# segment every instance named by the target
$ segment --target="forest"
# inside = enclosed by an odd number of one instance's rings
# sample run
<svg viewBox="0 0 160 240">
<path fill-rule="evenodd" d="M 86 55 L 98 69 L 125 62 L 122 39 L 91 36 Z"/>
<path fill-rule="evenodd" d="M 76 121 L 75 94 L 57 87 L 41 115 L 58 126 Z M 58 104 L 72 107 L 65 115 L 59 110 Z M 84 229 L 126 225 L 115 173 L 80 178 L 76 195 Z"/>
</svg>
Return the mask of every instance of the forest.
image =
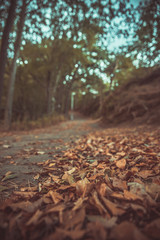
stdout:
<svg viewBox="0 0 160 240">
<path fill-rule="evenodd" d="M 0 2 L 0 92 L 0 117 L 1 125 L 7 129 L 23 123 L 31 122 L 30 127 L 38 127 L 42 123 L 52 122 L 52 118 L 59 120 L 69 116 L 69 110 L 75 110 L 94 117 L 101 117 L 105 122 L 137 121 L 137 117 L 145 114 L 148 122 L 155 122 L 149 118 L 153 113 L 155 107 L 155 121 L 160 116 L 158 110 L 159 81 L 160 45 L 159 39 L 160 17 L 160 1 L 141 1 L 127 1 L 79 0 L 75 1 L 69 0 L 46 1 L 26 0 L 20 1 L 14 0 Z M 132 87 L 133 80 L 138 88 L 139 93 L 135 94 Z M 126 95 L 122 93 L 120 89 L 129 83 L 130 88 L 126 87 Z M 151 76 L 148 82 L 144 80 L 146 76 L 151 75 L 156 71 L 156 78 Z M 143 84 L 139 83 L 143 77 Z M 118 107 L 116 101 L 120 102 Z M 123 117 L 118 117 L 121 113 Z"/>
</svg>

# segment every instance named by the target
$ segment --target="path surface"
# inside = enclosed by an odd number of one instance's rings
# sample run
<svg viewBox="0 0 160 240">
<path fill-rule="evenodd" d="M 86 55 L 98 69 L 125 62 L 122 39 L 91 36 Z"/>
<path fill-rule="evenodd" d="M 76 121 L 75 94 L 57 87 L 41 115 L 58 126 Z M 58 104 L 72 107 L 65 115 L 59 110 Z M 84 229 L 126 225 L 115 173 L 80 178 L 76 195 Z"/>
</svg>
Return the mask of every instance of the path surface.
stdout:
<svg viewBox="0 0 160 240">
<path fill-rule="evenodd" d="M 83 136 L 95 130 L 101 128 L 99 125 L 97 120 L 94 120 L 83 118 L 77 114 L 74 118 L 76 120 L 66 121 L 54 126 L 42 129 L 38 129 L 31 131 L 25 132 L 21 132 L 1 133 L 0 140 L 0 180 L 2 180 L 4 185 L 6 183 L 7 187 L 7 191 L 3 192 L 3 197 L 7 197 L 13 190 L 16 190 L 20 187 L 32 184 L 36 184 L 36 179 L 34 179 L 36 173 L 41 172 L 41 167 L 36 164 L 39 162 L 43 162 L 54 157 L 57 154 L 61 155 L 67 149 L 68 149 L 70 144 L 78 139 Z M 4 178 L 6 174 L 8 177 Z M 2 195 L 1 191 L 0 195 Z"/>
</svg>

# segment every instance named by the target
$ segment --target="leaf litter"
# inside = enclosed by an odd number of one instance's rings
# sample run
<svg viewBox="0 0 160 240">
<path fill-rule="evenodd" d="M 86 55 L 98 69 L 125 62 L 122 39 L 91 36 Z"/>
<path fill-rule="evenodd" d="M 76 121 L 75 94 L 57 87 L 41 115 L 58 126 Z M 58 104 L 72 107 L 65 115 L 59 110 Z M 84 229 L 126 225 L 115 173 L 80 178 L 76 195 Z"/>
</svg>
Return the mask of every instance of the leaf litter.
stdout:
<svg viewBox="0 0 160 240">
<path fill-rule="evenodd" d="M 160 236 L 160 151 L 159 143 L 160 137 L 159 128 L 151 131 L 130 129 L 125 132 L 117 128 L 95 132 L 84 137 L 71 144 L 61 155 L 57 154 L 44 162 L 37 163 L 37 165 L 42 167 L 42 171 L 35 173 L 34 179 L 39 183 L 35 186 L 23 187 L 18 191 L 14 191 L 11 197 L 5 200 L 0 207 L 0 233 L 1 239 L 24 239 L 34 240 L 71 239 L 75 240 L 82 239 L 86 240 L 93 239 L 125 240 L 129 239 L 134 240 L 146 240 L 153 239 L 158 240 Z M 6 189 L 3 182 L 10 178 L 14 178 L 11 172 L 7 172 L 1 182 L 0 192 Z M 44 152 L 39 152 L 39 154 L 44 154 Z"/>
</svg>

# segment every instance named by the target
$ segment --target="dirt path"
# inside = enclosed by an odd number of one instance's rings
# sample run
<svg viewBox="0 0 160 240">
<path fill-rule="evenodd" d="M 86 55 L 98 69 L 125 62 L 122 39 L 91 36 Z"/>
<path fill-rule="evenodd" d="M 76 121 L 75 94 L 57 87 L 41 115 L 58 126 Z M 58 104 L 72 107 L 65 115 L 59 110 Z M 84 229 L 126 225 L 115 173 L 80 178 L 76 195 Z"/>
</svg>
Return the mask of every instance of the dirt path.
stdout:
<svg viewBox="0 0 160 240">
<path fill-rule="evenodd" d="M 75 120 L 63 122 L 57 125 L 50 127 L 42 129 L 38 129 L 31 131 L 25 132 L 21 132 L 1 133 L 0 140 L 0 178 L 3 183 L 3 187 L 0 191 L 2 190 L 6 184 L 6 191 L 0 192 L 0 196 L 4 198 L 8 197 L 12 191 L 24 186 L 37 184 L 37 180 L 34 178 L 36 174 L 41 172 L 41 167 L 36 164 L 39 162 L 45 162 L 46 160 L 54 158 L 55 154 L 61 156 L 66 149 L 68 149 L 71 143 L 74 142 L 81 137 L 95 130 L 101 128 L 99 125 L 97 120 L 86 119 L 77 114 L 75 114 L 74 118 Z"/>
</svg>

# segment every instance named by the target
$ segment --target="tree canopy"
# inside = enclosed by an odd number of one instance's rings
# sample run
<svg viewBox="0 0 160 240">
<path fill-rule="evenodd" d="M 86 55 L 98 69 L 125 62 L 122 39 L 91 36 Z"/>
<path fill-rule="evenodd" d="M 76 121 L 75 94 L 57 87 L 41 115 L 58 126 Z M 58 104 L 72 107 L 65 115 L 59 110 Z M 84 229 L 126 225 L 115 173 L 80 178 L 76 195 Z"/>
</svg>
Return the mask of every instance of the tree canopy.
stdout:
<svg viewBox="0 0 160 240">
<path fill-rule="evenodd" d="M 1 58 L 1 63 L 5 68 L 4 76 L 0 69 L 0 79 L 2 92 L 1 105 L 1 119 L 3 119 L 7 101 L 10 95 L 9 89 L 10 87 L 9 81 L 12 71 L 11 67 L 15 60 L 16 66 L 16 72 L 14 84 L 14 97 L 12 101 L 13 107 L 10 111 L 13 120 L 20 119 L 36 119 L 46 114 L 50 115 L 55 112 L 66 113 L 70 110 L 70 106 L 72 91 L 75 95 L 75 107 L 83 109 L 86 102 L 96 98 L 99 102 L 99 106 L 103 104 L 103 99 L 108 91 L 112 91 L 130 79 L 135 73 L 137 68 L 151 68 L 159 64 L 160 58 L 159 39 L 160 1 L 154 1 L 148 0 L 144 2 L 138 1 L 131 1 L 97 0 L 93 1 L 81 0 L 74 1 L 70 0 L 61 0 L 53 1 L 49 0 L 41 1 L 32 0 L 15 1 L 15 18 L 9 23 L 14 25 L 9 29 L 8 42 L 6 42 L 5 53 L 3 45 L 7 25 L 10 19 L 10 10 L 12 1 L 7 0 L 0 3 L 0 20 L 1 56 L 7 52 L 6 62 Z M 16 49 L 16 39 L 20 33 L 19 28 L 19 23 L 21 16 L 24 1 L 26 5 L 26 9 L 23 28 L 21 28 L 21 34 L 19 48 L 19 53 L 15 59 Z"/>
</svg>

